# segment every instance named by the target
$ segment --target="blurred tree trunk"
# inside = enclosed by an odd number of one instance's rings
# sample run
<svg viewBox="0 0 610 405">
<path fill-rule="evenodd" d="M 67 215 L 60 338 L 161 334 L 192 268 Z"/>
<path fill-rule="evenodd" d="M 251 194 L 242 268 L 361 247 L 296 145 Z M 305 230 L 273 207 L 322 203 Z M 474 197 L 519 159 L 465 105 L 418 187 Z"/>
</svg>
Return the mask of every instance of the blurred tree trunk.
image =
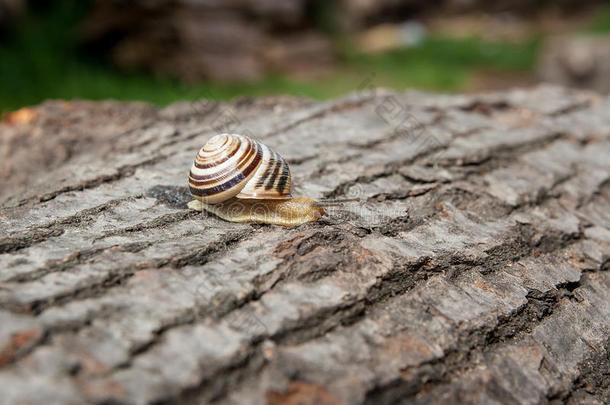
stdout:
<svg viewBox="0 0 610 405">
<path fill-rule="evenodd" d="M 477 11 L 501 14 L 499 21 L 511 20 L 506 16 L 521 15 L 533 15 L 548 4 L 523 0 L 466 1 L 450 0 L 441 3 L 418 0 L 390 0 L 372 1 L 352 0 L 328 1 L 294 0 L 272 1 L 267 0 L 215 1 L 149 1 L 93 0 L 91 11 L 84 24 L 83 34 L 89 50 L 97 47 L 107 53 L 118 66 L 125 68 L 139 68 L 175 76 L 191 81 L 206 79 L 219 80 L 237 80 L 252 79 L 276 72 L 302 76 L 315 76 L 325 72 L 332 66 L 336 57 L 330 33 L 353 34 L 369 27 L 384 23 L 402 23 L 415 19 Z M 564 0 L 552 2 L 552 6 L 570 15 L 577 10 L 603 3 L 596 0 L 579 1 Z"/>
<path fill-rule="evenodd" d="M 137 1 L 136 2 L 105 1 L 94 1 L 92 10 L 85 24 L 84 34 L 89 43 L 111 45 L 111 56 L 118 66 L 126 68 L 144 68 L 160 73 L 170 74 L 191 81 L 206 79 L 223 80 L 240 80 L 257 78 L 266 73 L 281 71 L 286 73 L 315 75 L 327 69 L 333 61 L 334 53 L 329 39 L 316 30 L 314 22 L 307 18 L 306 0 L 220 2 L 157 2 Z"/>
</svg>

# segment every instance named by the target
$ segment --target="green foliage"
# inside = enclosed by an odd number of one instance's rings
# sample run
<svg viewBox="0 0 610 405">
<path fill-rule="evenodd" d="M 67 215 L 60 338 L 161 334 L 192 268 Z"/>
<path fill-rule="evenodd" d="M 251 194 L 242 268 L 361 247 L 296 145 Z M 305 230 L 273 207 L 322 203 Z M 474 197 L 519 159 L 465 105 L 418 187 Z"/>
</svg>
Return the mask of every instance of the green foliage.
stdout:
<svg viewBox="0 0 610 405">
<path fill-rule="evenodd" d="M 38 103 L 49 98 L 69 99 L 78 98 L 95 99 L 141 100 L 163 105 L 174 101 L 203 98 L 228 99 L 241 95 L 254 96 L 284 93 L 321 99 L 338 96 L 357 89 L 364 79 L 374 75 L 371 85 L 401 89 L 415 87 L 439 90 L 458 90 L 475 69 L 493 69 L 513 71 L 525 71 L 532 68 L 538 49 L 539 40 L 533 39 L 523 43 L 489 42 L 474 38 L 462 39 L 430 37 L 417 47 L 397 50 L 380 55 L 366 55 L 358 53 L 348 46 L 341 46 L 341 60 L 336 69 L 324 78 L 297 81 L 277 74 L 252 82 L 186 84 L 174 79 L 155 76 L 141 72 L 120 72 L 103 61 L 89 57 L 77 45 L 78 24 L 87 10 L 82 1 L 65 0 L 55 2 L 46 13 L 29 17 L 7 38 L 0 42 L 0 112 Z"/>
</svg>

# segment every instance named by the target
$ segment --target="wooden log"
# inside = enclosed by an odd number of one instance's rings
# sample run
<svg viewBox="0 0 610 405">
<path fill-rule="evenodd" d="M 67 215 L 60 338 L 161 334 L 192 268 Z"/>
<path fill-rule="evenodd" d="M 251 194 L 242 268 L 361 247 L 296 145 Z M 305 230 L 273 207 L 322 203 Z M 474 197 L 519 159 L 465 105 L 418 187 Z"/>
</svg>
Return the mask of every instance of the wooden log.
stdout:
<svg viewBox="0 0 610 405">
<path fill-rule="evenodd" d="M 543 86 L 535 89 L 476 95 L 442 95 L 417 92 L 398 93 L 366 89 L 336 101 L 314 102 L 286 97 L 237 100 L 231 103 L 180 103 L 164 108 L 116 103 L 48 102 L 17 115 L 7 114 L 0 130 L 0 142 L 20 136 L 20 146 L 30 150 L 31 166 L 10 163 L 22 155 L 5 154 L 7 167 L 19 169 L 28 186 L 20 188 L 6 180 L 1 191 L 0 288 L 0 402 L 4 404 L 91 403 L 345 404 L 538 403 L 598 404 L 609 403 L 610 303 L 610 99 L 596 94 Z M 328 218 L 294 228 L 231 223 L 187 209 L 186 175 L 200 145 L 217 132 L 239 132 L 259 138 L 287 158 L 291 166 L 295 194 L 321 198 L 360 198 L 362 203 L 330 208 Z M 79 144 L 72 154 L 41 164 L 36 160 L 53 153 L 53 138 L 56 146 L 70 138 Z M 49 147 L 35 148 L 43 138 Z"/>
</svg>

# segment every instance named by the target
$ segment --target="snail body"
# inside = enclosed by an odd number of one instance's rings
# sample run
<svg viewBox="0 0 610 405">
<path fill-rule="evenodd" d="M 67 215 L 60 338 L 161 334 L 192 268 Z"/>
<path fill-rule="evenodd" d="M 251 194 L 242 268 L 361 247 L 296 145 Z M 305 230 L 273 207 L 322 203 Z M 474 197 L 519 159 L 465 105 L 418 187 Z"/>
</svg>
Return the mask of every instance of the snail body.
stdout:
<svg viewBox="0 0 610 405">
<path fill-rule="evenodd" d="M 188 204 L 189 208 L 201 211 L 206 210 L 230 222 L 255 222 L 289 226 L 294 226 L 317 220 L 325 214 L 324 209 L 316 204 L 315 200 L 305 197 L 292 197 L 291 192 L 291 176 L 287 162 L 276 152 L 267 146 L 243 135 L 231 134 L 221 134 L 213 137 L 200 149 L 191 168 L 188 179 L 190 192 L 197 199 Z"/>
<path fill-rule="evenodd" d="M 317 221 L 321 216 L 325 215 L 323 208 L 315 206 L 316 201 L 306 197 L 295 197 L 288 200 L 271 200 L 241 199 L 233 198 L 224 202 L 213 204 L 205 204 L 198 200 L 194 200 L 188 204 L 189 208 L 199 211 L 206 210 L 225 220 L 232 222 L 251 222 L 264 223 L 284 226 L 289 227 L 299 225 L 303 223 Z"/>
</svg>

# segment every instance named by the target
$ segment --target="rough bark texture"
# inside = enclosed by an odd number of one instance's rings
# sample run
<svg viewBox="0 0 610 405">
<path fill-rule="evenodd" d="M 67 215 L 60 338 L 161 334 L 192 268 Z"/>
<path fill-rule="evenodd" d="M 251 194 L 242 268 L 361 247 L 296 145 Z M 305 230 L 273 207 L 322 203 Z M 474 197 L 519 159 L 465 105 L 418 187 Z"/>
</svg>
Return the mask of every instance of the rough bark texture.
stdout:
<svg viewBox="0 0 610 405">
<path fill-rule="evenodd" d="M 460 96 L 366 91 L 324 104 L 289 98 L 242 100 L 229 104 L 183 103 L 160 109 L 140 105 L 77 103 L 79 114 L 58 127 L 58 104 L 51 102 L 4 118 L 0 139 L 13 139 L 21 133 L 23 145 L 32 145 L 32 160 L 55 151 L 35 149 L 41 138 L 80 139 L 76 134 L 87 134 L 90 145 L 52 162 L 50 168 L 21 167 L 31 184 L 19 192 L 15 186 L 1 190 L 0 291 L 0 403 L 69 403 L 142 404 L 147 403 L 292 404 L 391 403 L 596 404 L 609 403 L 610 274 L 610 98 L 550 86 L 495 94 Z M 324 198 L 361 197 L 363 202 L 331 210 L 328 218 L 292 229 L 262 225 L 229 223 L 185 209 L 187 173 L 198 148 L 213 134 L 225 130 L 254 134 L 290 161 L 296 194 Z"/>
</svg>

